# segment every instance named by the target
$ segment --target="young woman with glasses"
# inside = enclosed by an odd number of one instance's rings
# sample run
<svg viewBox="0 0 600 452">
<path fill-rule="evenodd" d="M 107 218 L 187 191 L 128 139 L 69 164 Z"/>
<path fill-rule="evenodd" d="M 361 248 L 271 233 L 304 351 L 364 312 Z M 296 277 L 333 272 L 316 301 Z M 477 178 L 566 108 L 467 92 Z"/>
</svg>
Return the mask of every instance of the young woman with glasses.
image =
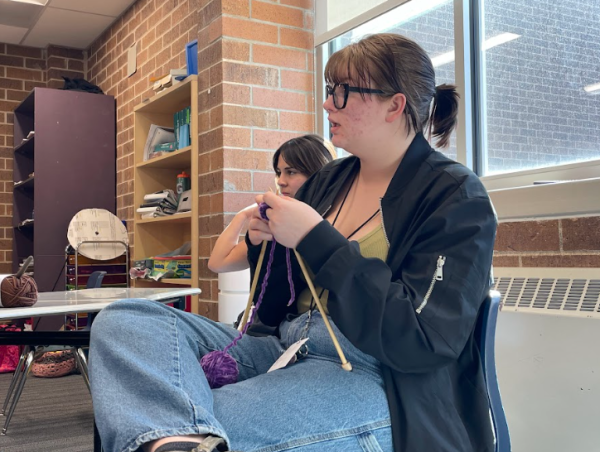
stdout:
<svg viewBox="0 0 600 452">
<path fill-rule="evenodd" d="M 240 367 L 239 382 L 211 390 L 197 360 L 210 351 L 222 349 L 236 336 L 232 328 L 150 302 L 124 300 L 102 310 L 92 330 L 91 373 L 96 421 L 108 451 L 182 451 L 199 450 L 284 451 L 493 452 L 493 438 L 484 382 L 474 332 L 478 311 L 488 291 L 496 222 L 486 191 L 472 172 L 433 149 L 426 138 L 434 136 L 438 145 L 446 145 L 456 122 L 458 99 L 454 86 L 436 86 L 431 60 L 415 42 L 394 34 L 372 35 L 333 54 L 325 69 L 328 97 L 324 104 L 331 125 L 332 142 L 353 155 L 330 163 L 305 183 L 293 199 L 267 192 L 256 200 L 267 204 L 266 221 L 256 208 L 246 238 L 251 269 L 263 276 L 266 266 L 256 269 L 262 241 L 276 239 L 270 277 L 258 314 L 265 323 L 278 326 L 278 336 L 243 338 L 230 352 Z M 322 316 L 292 253 L 292 284 L 298 299 L 291 307 L 285 246 L 299 252 L 327 314 Z M 267 372 L 284 350 L 303 339 L 309 339 L 284 369 Z M 329 321 L 350 366 L 340 367 L 339 350 L 332 343 L 325 319 Z"/>
<path fill-rule="evenodd" d="M 280 146 L 274 154 L 272 160 L 278 192 L 283 196 L 293 197 L 306 180 L 334 158 L 336 149 L 330 143 L 317 135 L 309 134 L 289 140 Z M 240 235 L 246 230 L 255 206 L 255 204 L 237 213 L 217 240 L 211 254 L 208 264 L 209 269 L 217 273 L 243 270 L 248 268 L 247 249 L 245 242 L 238 242 Z"/>
</svg>

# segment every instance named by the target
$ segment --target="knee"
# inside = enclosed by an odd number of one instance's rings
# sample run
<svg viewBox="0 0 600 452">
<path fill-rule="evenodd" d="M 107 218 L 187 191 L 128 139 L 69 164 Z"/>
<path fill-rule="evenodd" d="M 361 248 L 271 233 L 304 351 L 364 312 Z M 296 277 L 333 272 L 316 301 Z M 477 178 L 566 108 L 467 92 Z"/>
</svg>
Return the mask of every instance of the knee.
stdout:
<svg viewBox="0 0 600 452">
<path fill-rule="evenodd" d="M 144 328 L 144 322 L 152 322 L 151 318 L 155 316 L 161 309 L 162 305 L 151 300 L 137 299 L 126 299 L 112 303 L 101 311 L 94 319 L 91 329 L 91 341 L 103 340 L 112 340 L 120 338 L 124 334 L 129 334 L 134 324 L 136 329 Z"/>
</svg>

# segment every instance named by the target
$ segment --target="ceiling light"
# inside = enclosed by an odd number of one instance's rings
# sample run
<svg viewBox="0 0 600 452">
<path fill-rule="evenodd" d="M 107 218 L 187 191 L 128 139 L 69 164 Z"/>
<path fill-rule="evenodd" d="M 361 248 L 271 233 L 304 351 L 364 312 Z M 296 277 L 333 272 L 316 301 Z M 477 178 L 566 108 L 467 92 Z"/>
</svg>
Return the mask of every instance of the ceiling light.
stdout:
<svg viewBox="0 0 600 452">
<path fill-rule="evenodd" d="M 584 87 L 584 91 L 588 93 L 588 94 L 592 94 L 597 95 L 595 94 L 600 94 L 600 83 L 596 83 L 594 84 L 588 85 Z"/>
<path fill-rule="evenodd" d="M 513 33 L 505 32 L 490 38 L 483 42 L 482 47 L 482 51 L 485 51 L 491 48 L 511 41 L 516 39 L 521 36 Z M 432 62 L 434 67 L 438 67 L 443 65 L 454 61 L 455 57 L 454 50 L 438 55 L 432 58 Z"/>
<path fill-rule="evenodd" d="M 11 1 L 21 3 L 34 4 L 32 5 L 45 6 L 48 2 L 50 0 L 8 0 Z"/>
</svg>

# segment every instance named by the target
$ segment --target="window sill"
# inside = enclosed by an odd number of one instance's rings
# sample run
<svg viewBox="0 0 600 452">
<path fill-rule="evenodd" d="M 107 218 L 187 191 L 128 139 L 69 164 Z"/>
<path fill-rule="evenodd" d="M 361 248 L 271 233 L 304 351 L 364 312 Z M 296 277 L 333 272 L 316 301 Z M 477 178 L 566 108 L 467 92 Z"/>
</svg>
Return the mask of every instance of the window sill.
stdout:
<svg viewBox="0 0 600 452">
<path fill-rule="evenodd" d="M 579 217 L 600 215 L 600 203 L 597 198 L 600 191 L 600 176 L 594 178 L 540 185 L 532 185 L 501 189 L 488 189 L 490 197 L 495 208 L 500 222 L 534 220 L 557 218 Z"/>
</svg>

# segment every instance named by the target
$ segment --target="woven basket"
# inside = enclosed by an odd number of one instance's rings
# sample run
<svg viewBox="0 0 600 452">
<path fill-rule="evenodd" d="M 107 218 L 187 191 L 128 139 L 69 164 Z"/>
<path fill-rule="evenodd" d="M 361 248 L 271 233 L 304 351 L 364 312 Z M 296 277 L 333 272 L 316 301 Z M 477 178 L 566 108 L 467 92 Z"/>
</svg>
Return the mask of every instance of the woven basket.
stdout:
<svg viewBox="0 0 600 452">
<path fill-rule="evenodd" d="M 48 378 L 53 378 L 65 376 L 75 371 L 76 367 L 76 363 L 72 351 L 68 350 L 63 351 L 47 352 L 35 360 L 31 368 L 32 374 L 37 377 Z"/>
</svg>

